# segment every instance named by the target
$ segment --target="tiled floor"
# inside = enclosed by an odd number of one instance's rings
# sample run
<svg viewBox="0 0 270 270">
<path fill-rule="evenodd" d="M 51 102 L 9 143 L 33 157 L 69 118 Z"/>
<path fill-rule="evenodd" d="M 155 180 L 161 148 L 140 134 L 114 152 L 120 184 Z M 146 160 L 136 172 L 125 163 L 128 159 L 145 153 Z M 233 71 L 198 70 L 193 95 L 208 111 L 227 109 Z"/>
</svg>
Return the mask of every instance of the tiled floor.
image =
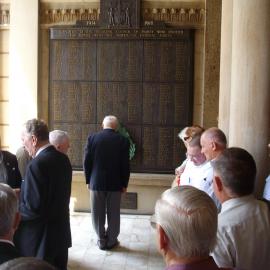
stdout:
<svg viewBox="0 0 270 270">
<path fill-rule="evenodd" d="M 81 270 L 91 269 L 94 270 L 98 269 L 105 270 L 162 270 L 166 267 L 162 258 L 157 251 L 156 246 L 156 239 L 155 232 L 150 225 L 150 216 L 138 215 L 121 215 L 121 231 L 119 236 L 120 246 L 111 251 L 100 251 L 96 244 L 96 236 L 93 230 L 91 222 L 91 214 L 87 213 L 72 213 L 71 218 L 72 236 L 73 246 L 69 250 L 69 258 L 68 269 Z"/>
</svg>

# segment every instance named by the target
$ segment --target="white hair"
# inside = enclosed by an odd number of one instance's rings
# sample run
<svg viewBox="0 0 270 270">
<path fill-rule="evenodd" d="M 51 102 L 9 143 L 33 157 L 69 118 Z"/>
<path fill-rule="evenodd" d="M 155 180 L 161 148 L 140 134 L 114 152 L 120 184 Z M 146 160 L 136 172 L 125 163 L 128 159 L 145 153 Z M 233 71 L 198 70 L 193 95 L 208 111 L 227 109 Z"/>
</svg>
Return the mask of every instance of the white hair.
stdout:
<svg viewBox="0 0 270 270">
<path fill-rule="evenodd" d="M 197 256 L 199 257 L 208 256 L 214 246 L 216 241 L 217 223 L 217 209 L 213 201 L 206 193 L 191 186 L 181 186 L 180 188 L 176 187 L 165 191 L 157 202 L 155 207 L 155 211 L 157 223 L 161 226 L 168 238 L 169 243 L 169 247 L 177 256 L 181 258 L 185 257 L 189 258 Z"/>
<path fill-rule="evenodd" d="M 110 128 L 115 130 L 116 128 L 117 130 L 118 125 L 118 121 L 117 117 L 116 117 L 112 115 L 108 115 L 110 116 L 105 116 L 105 117 L 102 124 L 103 124 L 103 128 Z"/>
<path fill-rule="evenodd" d="M 54 130 L 49 133 L 49 139 L 50 143 L 54 145 L 61 144 L 66 140 L 69 139 L 68 133 L 64 131 L 60 130 Z"/>
<path fill-rule="evenodd" d="M 16 195 L 16 194 L 11 187 L 6 184 L 0 183 L 0 237 L 2 237 L 9 233 L 12 228 L 16 213 L 17 213 L 18 209 L 18 201 Z"/>
</svg>

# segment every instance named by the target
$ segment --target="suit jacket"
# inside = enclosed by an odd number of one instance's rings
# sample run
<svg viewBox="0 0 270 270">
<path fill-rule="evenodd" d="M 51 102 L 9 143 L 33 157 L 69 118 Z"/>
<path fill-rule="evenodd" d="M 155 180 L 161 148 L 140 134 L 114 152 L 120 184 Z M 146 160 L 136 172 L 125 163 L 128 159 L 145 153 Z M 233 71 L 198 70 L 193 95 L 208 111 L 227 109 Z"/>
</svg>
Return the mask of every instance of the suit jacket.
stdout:
<svg viewBox="0 0 270 270">
<path fill-rule="evenodd" d="M 22 178 L 18 167 L 18 164 L 16 156 L 11 153 L 7 151 L 2 151 L 1 149 L 1 151 L 3 155 L 3 161 L 6 168 L 7 174 L 7 184 L 11 186 L 13 188 L 20 188 L 21 186 L 21 182 Z"/>
<path fill-rule="evenodd" d="M 4 242 L 0 242 L 0 264 L 1 264 L 5 262 L 22 256 L 20 254 L 19 252 L 14 246 L 9 243 Z"/>
<path fill-rule="evenodd" d="M 21 223 L 15 235 L 15 244 L 24 256 L 35 256 L 43 259 L 48 257 L 53 258 L 60 252 L 71 246 L 71 236 L 69 214 L 69 206 L 71 190 L 72 170 L 70 162 L 67 156 L 56 150 L 52 145 L 43 150 L 32 160 L 27 168 L 25 179 L 22 184 L 20 198 L 20 204 L 19 208 L 22 218 Z"/>
<path fill-rule="evenodd" d="M 85 151 L 84 168 L 86 180 L 86 184 L 90 184 L 90 189 L 98 191 L 121 191 L 122 189 L 127 187 L 130 173 L 129 162 L 129 143 L 128 139 L 111 129 L 105 129 L 100 132 L 89 136 Z"/>
</svg>

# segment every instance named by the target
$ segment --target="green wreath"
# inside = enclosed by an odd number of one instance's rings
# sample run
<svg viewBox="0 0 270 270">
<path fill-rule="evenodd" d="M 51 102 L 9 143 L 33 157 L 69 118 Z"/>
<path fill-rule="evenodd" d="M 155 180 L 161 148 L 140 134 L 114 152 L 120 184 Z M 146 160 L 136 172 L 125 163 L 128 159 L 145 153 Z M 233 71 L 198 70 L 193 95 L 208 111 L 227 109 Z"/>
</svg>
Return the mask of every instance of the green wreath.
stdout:
<svg viewBox="0 0 270 270">
<path fill-rule="evenodd" d="M 135 154 L 136 147 L 129 134 L 125 127 L 120 123 L 119 124 L 117 131 L 120 134 L 128 139 L 130 144 L 129 151 L 129 159 L 132 160 L 134 158 Z"/>
</svg>

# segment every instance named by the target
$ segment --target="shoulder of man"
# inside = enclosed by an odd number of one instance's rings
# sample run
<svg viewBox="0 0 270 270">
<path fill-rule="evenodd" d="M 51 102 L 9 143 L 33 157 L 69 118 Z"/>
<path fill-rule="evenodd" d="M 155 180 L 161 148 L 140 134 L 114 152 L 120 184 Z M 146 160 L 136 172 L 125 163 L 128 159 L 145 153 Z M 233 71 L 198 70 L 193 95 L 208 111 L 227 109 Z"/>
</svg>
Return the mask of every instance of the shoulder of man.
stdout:
<svg viewBox="0 0 270 270">
<path fill-rule="evenodd" d="M 269 212 L 270 210 L 270 201 L 264 198 L 260 198 L 260 199 L 257 200 L 263 202 L 267 205 Z"/>
</svg>

